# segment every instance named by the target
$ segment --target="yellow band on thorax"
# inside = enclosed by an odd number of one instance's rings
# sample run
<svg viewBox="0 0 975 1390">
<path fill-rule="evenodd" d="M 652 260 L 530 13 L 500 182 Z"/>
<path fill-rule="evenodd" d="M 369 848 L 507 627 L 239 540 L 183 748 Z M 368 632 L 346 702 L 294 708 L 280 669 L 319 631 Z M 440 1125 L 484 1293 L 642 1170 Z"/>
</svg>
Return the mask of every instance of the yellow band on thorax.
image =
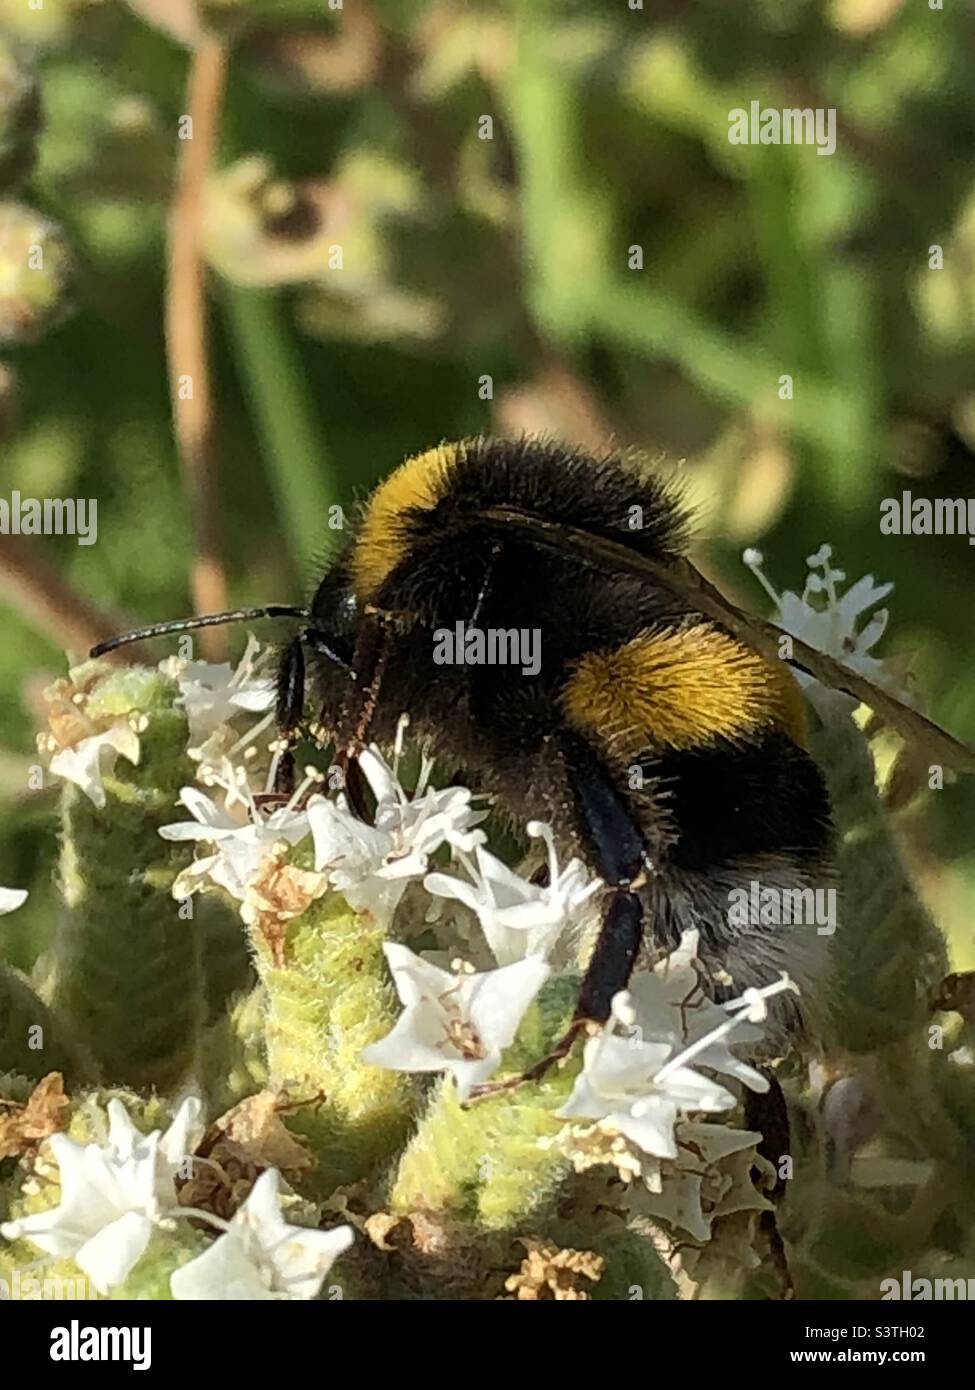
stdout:
<svg viewBox="0 0 975 1390">
<path fill-rule="evenodd" d="M 390 573 L 404 557 L 408 541 L 403 516 L 409 510 L 431 510 L 444 495 L 448 487 L 450 472 L 458 460 L 460 445 L 443 444 L 419 455 L 409 458 L 376 488 L 369 501 L 350 562 L 353 584 L 360 600 L 367 601 L 372 598 Z"/>
</svg>

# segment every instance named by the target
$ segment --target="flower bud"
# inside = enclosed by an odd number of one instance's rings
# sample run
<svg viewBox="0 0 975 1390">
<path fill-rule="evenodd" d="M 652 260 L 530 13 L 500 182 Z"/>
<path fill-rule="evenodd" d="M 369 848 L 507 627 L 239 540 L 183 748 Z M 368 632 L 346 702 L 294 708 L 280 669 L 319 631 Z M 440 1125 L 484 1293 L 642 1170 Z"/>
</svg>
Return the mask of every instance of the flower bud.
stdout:
<svg viewBox="0 0 975 1390">
<path fill-rule="evenodd" d="M 58 225 L 24 204 L 0 201 L 0 346 L 34 341 L 65 316 L 70 306 L 70 286 L 72 278 L 72 256 L 64 234 Z"/>
</svg>

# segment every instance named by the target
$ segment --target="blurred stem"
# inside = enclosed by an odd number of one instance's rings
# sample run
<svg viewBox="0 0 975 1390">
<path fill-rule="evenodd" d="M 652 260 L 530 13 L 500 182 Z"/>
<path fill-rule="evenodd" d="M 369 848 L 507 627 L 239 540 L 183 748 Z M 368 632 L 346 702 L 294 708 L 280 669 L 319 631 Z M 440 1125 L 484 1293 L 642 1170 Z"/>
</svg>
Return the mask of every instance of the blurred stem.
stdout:
<svg viewBox="0 0 975 1390">
<path fill-rule="evenodd" d="M 307 576 L 321 553 L 329 507 L 341 501 L 336 470 L 323 445 L 312 402 L 306 389 L 304 371 L 282 303 L 273 292 L 246 289 L 227 283 L 222 295 L 239 361 L 242 380 L 254 410 L 261 442 L 270 465 L 271 479 L 292 556 L 302 578 Z"/>
<path fill-rule="evenodd" d="M 520 231 L 525 294 L 531 313 L 545 335 L 564 345 L 582 332 L 588 319 L 592 266 L 601 264 L 605 249 L 605 204 L 587 185 L 580 154 L 579 103 L 575 87 L 557 69 L 545 44 L 551 33 L 549 0 L 520 0 L 516 8 L 517 57 L 502 88 L 517 162 L 520 193 Z"/>
<path fill-rule="evenodd" d="M 221 556 L 219 503 L 212 394 L 206 332 L 206 274 L 201 245 L 204 187 L 214 157 L 227 71 L 227 54 L 223 43 L 207 37 L 193 53 L 188 81 L 187 112 L 192 122 L 191 137 L 183 142 L 183 156 L 170 212 L 166 302 L 166 338 L 174 428 L 190 502 L 195 538 L 195 557 L 191 576 L 195 612 L 212 612 L 227 608 L 226 581 Z M 223 654 L 226 640 L 220 629 L 210 629 L 198 636 L 204 653 L 212 659 Z"/>
<path fill-rule="evenodd" d="M 755 160 L 746 188 L 751 203 L 753 235 L 760 252 L 760 262 L 764 278 L 768 323 L 767 339 L 785 371 L 805 375 L 806 371 L 821 374 L 824 362 L 813 274 L 804 246 L 802 228 L 798 226 L 795 210 L 800 200 L 795 164 L 788 157 L 791 152 L 780 146 L 762 150 L 762 158 Z"/>
<path fill-rule="evenodd" d="M 608 280 L 596 288 L 590 299 L 594 335 L 622 344 L 650 358 L 676 362 L 695 384 L 739 406 L 753 407 L 757 412 L 824 450 L 832 448 L 836 414 L 845 405 L 846 392 L 805 375 L 796 383 L 794 400 L 780 400 L 777 394 L 782 365 L 763 350 L 735 339 L 716 326 L 692 315 L 686 306 L 662 291 L 647 289 L 641 277 L 634 276 L 633 283 Z"/>
<path fill-rule="evenodd" d="M 608 216 L 606 199 L 592 185 L 581 154 L 578 108 L 572 86 L 558 70 L 549 47 L 548 0 L 519 0 L 517 7 L 518 57 L 503 88 L 517 159 L 521 192 L 520 225 L 526 298 L 541 332 L 562 348 L 582 338 L 595 338 L 624 347 L 648 359 L 675 362 L 691 382 L 714 396 L 751 409 L 826 450 L 831 450 L 837 417 L 845 417 L 847 391 L 830 386 L 812 370 L 797 380 L 794 400 L 779 401 L 779 375 L 796 370 L 773 355 L 735 340 L 717 325 L 691 315 L 686 304 L 661 288 L 652 270 L 622 276 L 610 267 L 624 256 Z"/>
<path fill-rule="evenodd" d="M 54 644 L 80 660 L 96 644 L 124 630 L 129 625 L 117 615 L 102 612 L 76 592 L 40 554 L 34 545 L 21 537 L 5 535 L 0 546 L 0 592 L 24 618 L 50 637 Z M 141 648 L 131 646 L 111 654 L 105 660 L 127 664 L 138 658 Z"/>
</svg>

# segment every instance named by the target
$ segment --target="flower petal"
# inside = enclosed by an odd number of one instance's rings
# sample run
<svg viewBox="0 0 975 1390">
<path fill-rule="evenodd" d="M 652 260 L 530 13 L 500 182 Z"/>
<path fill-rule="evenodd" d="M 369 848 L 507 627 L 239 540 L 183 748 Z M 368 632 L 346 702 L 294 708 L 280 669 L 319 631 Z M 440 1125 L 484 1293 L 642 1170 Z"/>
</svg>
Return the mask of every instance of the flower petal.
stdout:
<svg viewBox="0 0 975 1390">
<path fill-rule="evenodd" d="M 21 907 L 28 897 L 28 890 L 12 889 L 0 887 L 0 916 L 14 911 Z"/>
<path fill-rule="evenodd" d="M 466 1000 L 468 1017 L 485 1049 L 501 1051 L 512 1042 L 525 1011 L 551 974 L 551 969 L 541 957 L 533 956 L 495 970 L 463 978 L 462 990 Z"/>
<path fill-rule="evenodd" d="M 282 1296 L 273 1291 L 260 1267 L 249 1256 L 243 1233 L 234 1225 L 200 1255 L 170 1275 L 170 1291 L 176 1301 L 246 1301 L 273 1300 Z"/>
<path fill-rule="evenodd" d="M 75 1262 L 91 1279 L 98 1291 L 103 1294 L 122 1283 L 144 1252 L 152 1232 L 153 1223 L 146 1215 L 135 1211 L 126 1213 L 109 1225 L 101 1229 L 74 1254 Z"/>
</svg>

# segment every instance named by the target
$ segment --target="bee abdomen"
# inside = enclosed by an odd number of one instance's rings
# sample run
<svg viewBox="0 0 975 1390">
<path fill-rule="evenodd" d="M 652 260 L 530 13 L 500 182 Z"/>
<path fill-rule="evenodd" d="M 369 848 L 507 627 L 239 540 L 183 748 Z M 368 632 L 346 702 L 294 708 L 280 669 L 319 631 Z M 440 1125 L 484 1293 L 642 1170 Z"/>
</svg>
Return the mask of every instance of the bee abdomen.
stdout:
<svg viewBox="0 0 975 1390">
<path fill-rule="evenodd" d="M 608 750 L 617 761 L 649 748 L 667 751 L 705 748 L 719 742 L 746 742 L 772 729 L 784 730 L 796 744 L 805 740 L 805 716 L 800 691 L 785 665 L 773 665 L 710 622 L 692 618 L 681 624 L 644 631 L 625 643 L 588 652 L 572 663 L 560 697 L 567 722 Z"/>
</svg>

